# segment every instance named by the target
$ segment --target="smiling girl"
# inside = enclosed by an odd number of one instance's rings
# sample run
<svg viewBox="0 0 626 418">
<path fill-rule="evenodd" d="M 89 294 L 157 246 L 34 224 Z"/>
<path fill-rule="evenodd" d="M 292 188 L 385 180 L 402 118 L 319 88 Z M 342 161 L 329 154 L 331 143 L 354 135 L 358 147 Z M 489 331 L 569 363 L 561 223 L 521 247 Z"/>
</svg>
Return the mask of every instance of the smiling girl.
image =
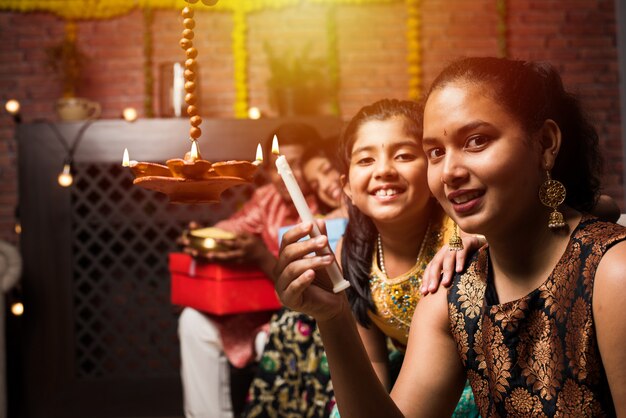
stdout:
<svg viewBox="0 0 626 418">
<path fill-rule="evenodd" d="M 345 278 L 353 285 L 346 292 L 357 321 L 357 328 L 378 378 L 388 391 L 392 387 L 403 359 L 413 313 L 421 297 L 420 289 L 425 286 L 422 279 L 426 266 L 437 252 L 448 240 L 453 231 L 453 225 L 430 194 L 427 183 L 427 161 L 421 147 L 420 109 L 417 103 L 393 100 L 382 100 L 360 110 L 345 129 L 340 144 L 344 191 L 349 200 L 348 211 L 350 221 L 339 250 Z M 471 393 L 468 388 L 454 415 L 467 417 L 476 416 Z M 478 247 L 479 241 L 472 237 L 466 237 L 467 249 Z M 392 350 L 387 343 L 388 338 L 392 343 Z"/>
</svg>

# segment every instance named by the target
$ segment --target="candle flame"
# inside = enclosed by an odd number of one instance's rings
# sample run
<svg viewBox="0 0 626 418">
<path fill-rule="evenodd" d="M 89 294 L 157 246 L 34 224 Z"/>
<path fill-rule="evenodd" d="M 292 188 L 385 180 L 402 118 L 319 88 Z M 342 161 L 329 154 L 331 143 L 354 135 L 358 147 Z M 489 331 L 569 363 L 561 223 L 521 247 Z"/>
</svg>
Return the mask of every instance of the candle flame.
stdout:
<svg viewBox="0 0 626 418">
<path fill-rule="evenodd" d="M 279 151 L 278 140 L 276 135 L 274 135 L 272 143 L 272 147 L 271 150 L 272 154 L 278 155 L 280 154 Z"/>
<path fill-rule="evenodd" d="M 263 156 L 262 147 L 260 143 L 258 143 L 256 152 L 256 156 L 255 160 L 261 162 L 263 161 Z"/>
<path fill-rule="evenodd" d="M 192 142 L 190 154 L 191 159 L 194 160 L 198 159 L 199 153 L 198 155 L 198 150 L 197 141 L 192 141 Z"/>
<path fill-rule="evenodd" d="M 130 165 L 129 155 L 128 150 L 126 147 L 123 154 L 123 158 L 122 165 L 124 167 L 129 167 Z"/>
</svg>

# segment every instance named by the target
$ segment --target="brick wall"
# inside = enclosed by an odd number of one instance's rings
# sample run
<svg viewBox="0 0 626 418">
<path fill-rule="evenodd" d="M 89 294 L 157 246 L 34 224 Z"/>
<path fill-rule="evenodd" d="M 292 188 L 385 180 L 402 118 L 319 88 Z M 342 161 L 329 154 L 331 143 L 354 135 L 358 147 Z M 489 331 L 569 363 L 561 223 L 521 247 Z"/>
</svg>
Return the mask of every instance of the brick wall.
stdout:
<svg viewBox="0 0 626 418">
<path fill-rule="evenodd" d="M 578 93 L 598 126 L 606 158 L 605 190 L 625 208 L 622 181 L 623 159 L 621 154 L 615 12 L 613 0 L 509 0 L 507 37 L 510 57 L 551 61 L 561 70 L 567 87 Z M 152 27 L 146 27 L 143 13 L 139 11 L 110 20 L 78 22 L 78 42 L 89 57 L 84 82 L 77 94 L 102 103 L 102 118 L 118 118 L 125 106 L 133 106 L 143 115 L 144 86 L 143 51 L 144 30 L 148 29 L 153 38 L 154 110 L 159 113 L 158 82 L 160 66 L 183 59 L 178 45 L 181 29 L 179 11 L 154 11 Z M 363 105 L 385 97 L 405 98 L 408 90 L 405 29 L 406 9 L 403 2 L 366 6 L 344 5 L 336 8 L 340 69 L 339 101 L 343 116 L 349 118 Z M 61 93 L 60 85 L 46 65 L 45 47 L 62 40 L 65 22 L 53 16 L 39 13 L 19 14 L 0 11 L 0 100 L 16 97 L 22 104 L 24 123 L 39 118 L 55 119 L 54 103 Z M 422 48 L 424 84 L 428 84 L 446 63 L 463 55 L 497 55 L 495 0 L 422 0 Z M 268 75 L 263 43 L 268 40 L 278 52 L 310 41 L 314 56 L 326 54 L 326 30 L 327 6 L 302 4 L 290 8 L 253 13 L 248 18 L 249 76 L 249 102 L 269 115 L 276 114 L 269 104 L 265 82 Z M 200 90 L 203 117 L 232 117 L 235 97 L 231 45 L 232 18 L 229 13 L 197 12 L 195 44 L 199 50 Z M 13 231 L 17 184 L 12 120 L 3 110 L 0 114 L 0 238 L 15 242 L 16 237 Z"/>
</svg>

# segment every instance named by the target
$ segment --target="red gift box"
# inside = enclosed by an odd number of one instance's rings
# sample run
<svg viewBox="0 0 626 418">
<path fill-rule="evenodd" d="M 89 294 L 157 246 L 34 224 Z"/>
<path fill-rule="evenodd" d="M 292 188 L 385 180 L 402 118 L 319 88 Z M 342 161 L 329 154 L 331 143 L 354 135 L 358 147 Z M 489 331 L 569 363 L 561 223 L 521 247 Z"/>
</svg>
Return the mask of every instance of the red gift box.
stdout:
<svg viewBox="0 0 626 418">
<path fill-rule="evenodd" d="M 169 253 L 169 267 L 171 275 L 171 303 L 178 305 L 185 306 L 216 315 L 221 315 L 272 310 L 278 310 L 281 305 L 276 295 L 272 281 L 262 272 L 256 268 L 241 266 L 226 266 L 221 264 L 197 261 L 187 254 L 181 253 Z"/>
</svg>

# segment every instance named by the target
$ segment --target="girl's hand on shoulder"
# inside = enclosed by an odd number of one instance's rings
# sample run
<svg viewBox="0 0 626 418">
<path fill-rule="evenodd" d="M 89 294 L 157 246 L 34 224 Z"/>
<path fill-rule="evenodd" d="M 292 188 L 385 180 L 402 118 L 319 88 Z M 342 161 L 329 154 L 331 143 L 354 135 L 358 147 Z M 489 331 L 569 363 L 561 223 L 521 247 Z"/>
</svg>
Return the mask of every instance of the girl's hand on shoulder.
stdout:
<svg viewBox="0 0 626 418">
<path fill-rule="evenodd" d="M 331 290 L 330 280 L 327 276 L 324 268 L 334 262 L 334 254 L 320 255 L 315 254 L 326 246 L 328 242 L 326 235 L 299 241 L 310 233 L 312 228 L 312 223 L 300 223 L 284 234 L 274 274 L 277 279 L 275 285 L 276 290 L 283 305 L 293 310 L 307 314 L 319 321 L 331 319 L 347 307 L 347 300 L 343 292 L 335 294 Z M 325 233 L 324 222 L 319 220 L 318 227 Z"/>
<path fill-rule="evenodd" d="M 463 249 L 458 251 L 451 251 L 448 244 L 441 247 L 427 266 L 424 272 L 422 280 L 421 292 L 424 296 L 430 293 L 435 293 L 439 287 L 440 284 L 445 287 L 450 287 L 454 274 L 462 271 L 468 257 L 470 257 L 487 242 L 483 236 L 461 234 L 461 238 L 463 242 Z"/>
</svg>

